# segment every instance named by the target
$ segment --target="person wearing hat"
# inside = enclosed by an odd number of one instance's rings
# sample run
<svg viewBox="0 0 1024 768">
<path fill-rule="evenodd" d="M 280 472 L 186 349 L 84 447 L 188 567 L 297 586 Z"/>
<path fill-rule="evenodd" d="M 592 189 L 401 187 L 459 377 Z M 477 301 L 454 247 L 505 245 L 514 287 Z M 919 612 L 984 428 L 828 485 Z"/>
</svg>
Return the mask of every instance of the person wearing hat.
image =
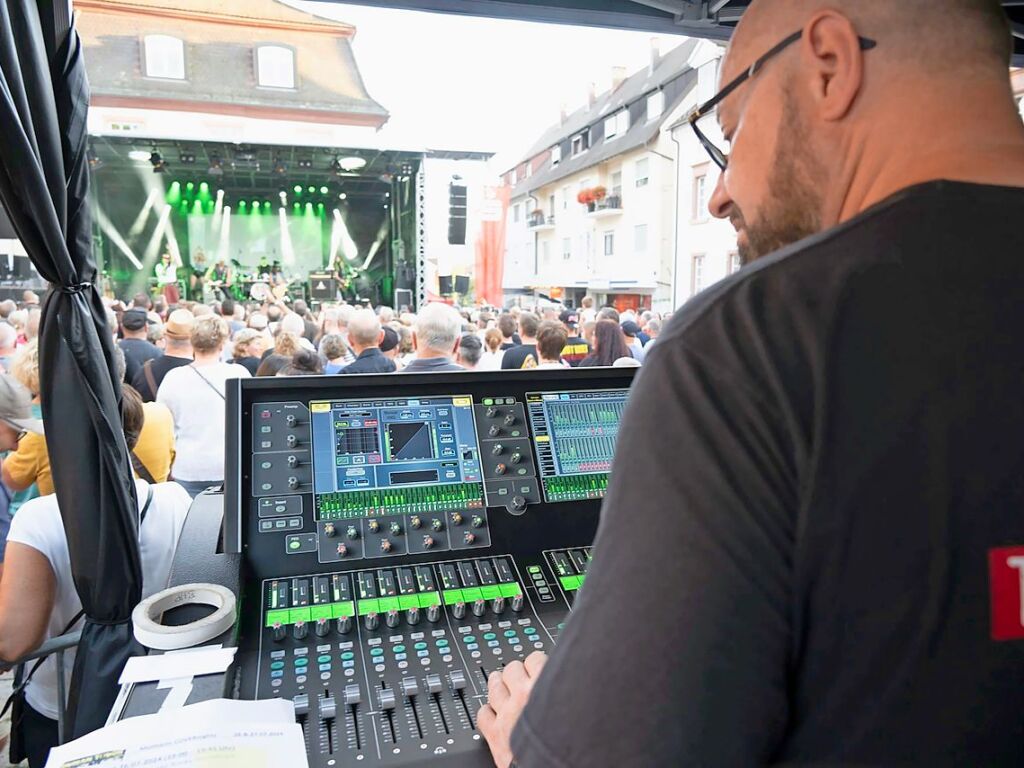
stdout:
<svg viewBox="0 0 1024 768">
<path fill-rule="evenodd" d="M 357 356 L 355 361 L 339 371 L 343 374 L 374 373 L 387 373 L 396 371 L 395 362 L 384 355 L 380 347 L 385 335 L 378 316 L 371 309 L 361 309 L 352 314 L 348 324 L 348 342 Z"/>
<path fill-rule="evenodd" d="M 194 359 L 190 338 L 195 319 L 191 311 L 179 309 L 172 312 L 164 326 L 164 340 L 165 346 L 163 354 L 145 361 L 134 375 L 129 377 L 128 355 L 126 350 L 126 380 L 138 391 L 145 402 L 152 402 L 156 400 L 156 394 L 160 384 L 169 371 L 178 367 L 187 365 Z M 130 311 L 125 313 L 126 318 Z"/>
<path fill-rule="evenodd" d="M 561 356 L 563 360 L 573 367 L 578 367 L 581 361 L 589 355 L 591 351 L 590 346 L 585 339 L 580 336 L 580 316 L 575 310 L 566 310 L 560 313 L 559 318 L 567 333 L 566 343 Z"/>
<path fill-rule="evenodd" d="M 397 370 L 399 366 L 400 336 L 399 332 L 392 326 L 386 324 L 382 326 L 383 337 L 379 347 L 385 358 L 391 360 L 395 365 Z"/>
<path fill-rule="evenodd" d="M 140 308 L 132 308 L 123 313 L 121 322 L 122 328 L 122 338 L 118 343 L 125 355 L 128 379 L 133 380 L 139 373 L 144 363 L 149 360 L 159 357 L 161 353 L 159 349 L 147 339 L 148 331 L 148 321 L 147 310 Z"/>
<path fill-rule="evenodd" d="M 644 360 L 644 351 L 642 343 L 638 337 L 640 333 L 640 328 L 637 323 L 632 320 L 627 320 L 621 324 L 622 331 L 625 337 L 625 341 L 633 358 L 641 364 Z"/>
</svg>

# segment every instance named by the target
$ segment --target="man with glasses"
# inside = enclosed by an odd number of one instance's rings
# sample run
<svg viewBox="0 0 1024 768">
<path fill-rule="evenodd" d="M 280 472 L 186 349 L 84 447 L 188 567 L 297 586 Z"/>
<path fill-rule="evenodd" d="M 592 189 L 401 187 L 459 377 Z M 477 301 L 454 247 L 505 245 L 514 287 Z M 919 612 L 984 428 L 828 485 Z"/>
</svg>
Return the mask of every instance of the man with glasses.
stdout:
<svg viewBox="0 0 1024 768">
<path fill-rule="evenodd" d="M 1024 130 L 1008 83 L 1010 32 L 997 0 L 755 0 L 744 16 L 723 66 L 721 93 L 694 112 L 692 124 L 722 173 L 711 201 L 711 212 L 734 223 L 746 267 L 682 307 L 652 349 L 623 419 L 613 473 L 587 580 L 549 664 L 538 655 L 493 675 L 478 721 L 498 765 L 611 766 L 809 764 L 1020 765 L 1024 740 L 1024 376 L 1019 329 L 1024 326 Z M 700 125 L 718 119 L 729 147 L 714 147 Z"/>
</svg>

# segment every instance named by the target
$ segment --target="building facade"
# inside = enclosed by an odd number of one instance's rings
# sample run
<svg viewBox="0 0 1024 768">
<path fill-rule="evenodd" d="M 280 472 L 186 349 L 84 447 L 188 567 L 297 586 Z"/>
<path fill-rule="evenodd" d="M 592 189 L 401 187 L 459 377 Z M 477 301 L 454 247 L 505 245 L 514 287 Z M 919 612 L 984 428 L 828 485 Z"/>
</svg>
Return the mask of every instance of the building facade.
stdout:
<svg viewBox="0 0 1024 768">
<path fill-rule="evenodd" d="M 503 183 L 512 189 L 506 244 L 505 288 L 508 299 L 518 295 L 547 296 L 577 307 L 584 294 L 622 309 L 672 308 L 676 243 L 676 147 L 669 127 L 678 122 L 694 99 L 698 84 L 698 66 L 719 47 L 706 41 L 686 41 L 663 56 L 653 47 L 650 65 L 628 77 L 613 77 L 613 87 L 547 131 L 519 165 L 503 174 Z"/>
</svg>

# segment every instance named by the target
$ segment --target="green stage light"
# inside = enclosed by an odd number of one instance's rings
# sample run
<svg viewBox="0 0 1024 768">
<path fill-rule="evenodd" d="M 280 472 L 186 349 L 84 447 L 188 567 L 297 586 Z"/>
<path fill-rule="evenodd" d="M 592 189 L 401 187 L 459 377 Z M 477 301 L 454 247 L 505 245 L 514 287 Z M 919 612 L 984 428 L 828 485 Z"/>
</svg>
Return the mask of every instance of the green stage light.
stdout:
<svg viewBox="0 0 1024 768">
<path fill-rule="evenodd" d="M 167 193 L 165 202 L 173 206 L 179 204 L 182 198 L 181 191 L 181 185 L 179 181 L 174 181 L 171 185 Z"/>
<path fill-rule="evenodd" d="M 312 186 L 312 185 L 308 187 L 308 192 L 311 193 L 311 194 L 316 192 L 316 190 L 315 186 Z"/>
<path fill-rule="evenodd" d="M 200 192 L 207 192 L 209 191 L 209 187 L 208 183 L 204 181 L 200 183 L 199 188 Z"/>
<path fill-rule="evenodd" d="M 268 201 L 264 201 L 263 205 L 264 209 L 268 210 L 268 212 L 271 208 L 271 203 Z"/>
<path fill-rule="evenodd" d="M 197 215 L 203 213 L 203 203 L 199 200 L 195 200 L 192 208 L 192 212 Z"/>
<path fill-rule="evenodd" d="M 295 202 L 293 205 L 293 209 L 297 212 L 299 211 L 301 207 L 299 202 Z"/>
<path fill-rule="evenodd" d="M 295 185 L 293 189 L 294 193 L 298 195 L 302 193 L 302 187 L 299 185 Z"/>
<path fill-rule="evenodd" d="M 320 188 L 320 193 L 324 195 L 328 194 L 329 190 L 327 186 L 323 186 L 321 187 Z"/>
<path fill-rule="evenodd" d="M 317 204 L 317 208 L 318 212 L 323 213 L 325 208 L 324 203 L 320 202 L 318 203 Z"/>
<path fill-rule="evenodd" d="M 188 192 L 192 192 L 195 186 L 193 182 L 189 181 L 186 186 L 186 188 Z"/>
<path fill-rule="evenodd" d="M 240 200 L 238 204 L 239 209 L 241 210 L 246 208 L 247 204 L 245 200 Z"/>
<path fill-rule="evenodd" d="M 311 214 L 313 210 L 313 206 L 311 202 L 306 202 L 305 207 L 304 213 L 307 214 Z"/>
</svg>

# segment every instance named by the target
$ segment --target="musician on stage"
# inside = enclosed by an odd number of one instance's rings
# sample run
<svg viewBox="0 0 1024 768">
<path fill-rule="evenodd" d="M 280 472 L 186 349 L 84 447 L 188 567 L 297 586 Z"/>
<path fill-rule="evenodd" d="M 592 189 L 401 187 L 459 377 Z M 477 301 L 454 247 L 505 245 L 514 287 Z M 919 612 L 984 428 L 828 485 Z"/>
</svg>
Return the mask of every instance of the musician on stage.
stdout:
<svg viewBox="0 0 1024 768">
<path fill-rule="evenodd" d="M 189 276 L 189 294 L 191 299 L 201 301 L 203 297 L 203 286 L 207 271 L 207 259 L 203 249 L 198 247 L 191 261 L 191 272 Z"/>
<path fill-rule="evenodd" d="M 173 261 L 170 253 L 165 251 L 155 269 L 158 289 L 163 295 L 169 307 L 175 307 L 180 302 L 180 293 L 177 281 L 177 271 L 178 265 Z"/>
<path fill-rule="evenodd" d="M 214 264 L 206 274 L 205 278 L 216 293 L 218 299 L 221 300 L 228 297 L 228 291 L 231 287 L 233 283 L 233 277 L 230 268 L 222 258 Z"/>
</svg>

